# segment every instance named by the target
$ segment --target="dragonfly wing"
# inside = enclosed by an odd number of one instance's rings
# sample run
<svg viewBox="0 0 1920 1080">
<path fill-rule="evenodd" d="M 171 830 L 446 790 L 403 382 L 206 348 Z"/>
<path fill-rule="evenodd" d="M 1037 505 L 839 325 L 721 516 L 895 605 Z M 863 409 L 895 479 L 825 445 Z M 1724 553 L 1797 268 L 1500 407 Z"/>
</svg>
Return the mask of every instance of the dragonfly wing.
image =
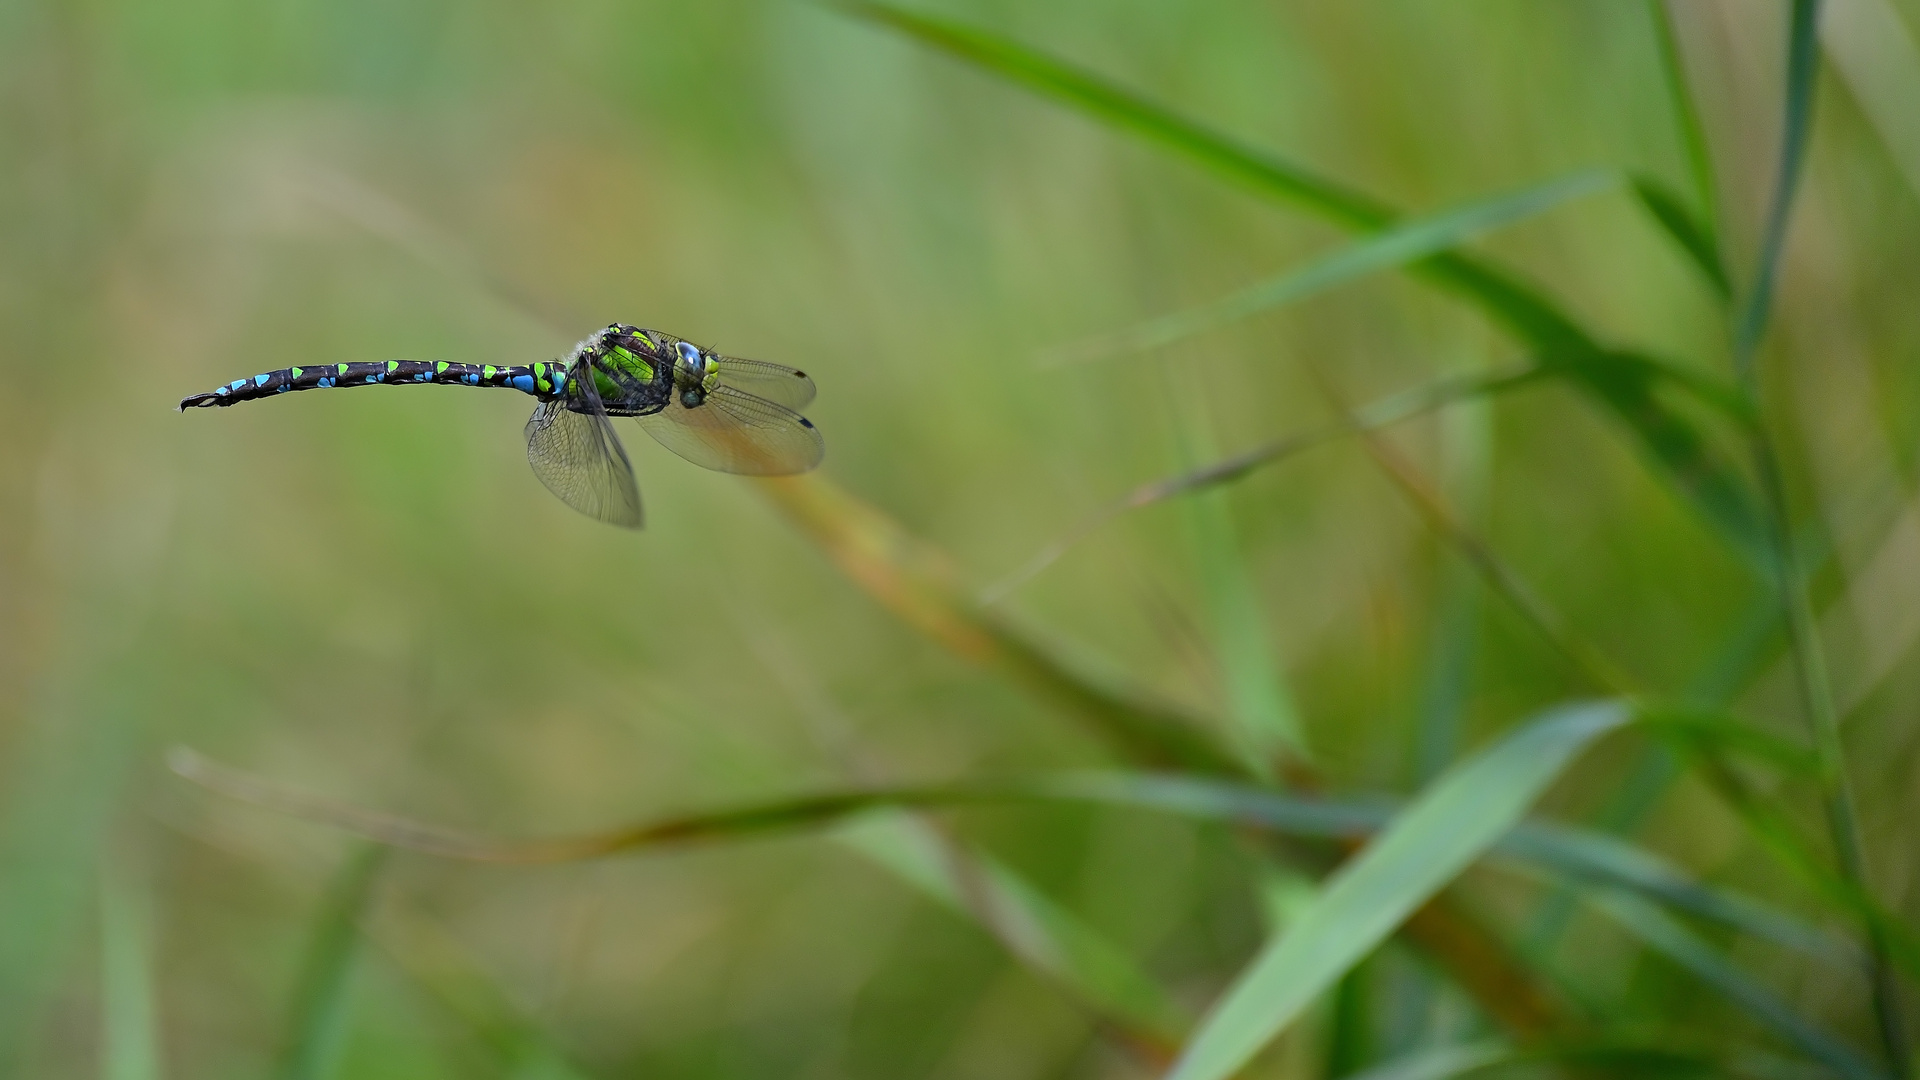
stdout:
<svg viewBox="0 0 1920 1080">
<path fill-rule="evenodd" d="M 642 427 L 663 445 L 685 459 L 709 469 L 747 475 L 787 475 L 805 472 L 818 465 L 824 455 L 824 441 L 812 423 L 791 409 L 722 383 L 697 407 L 687 408 L 676 399 L 660 412 L 637 418 Z"/>
<path fill-rule="evenodd" d="M 593 397 L 588 412 L 573 411 L 564 400 L 542 401 L 525 427 L 529 464 L 542 483 L 566 504 L 595 519 L 625 528 L 641 528 L 643 519 L 640 497 L 630 462 L 607 417 Z"/>
<path fill-rule="evenodd" d="M 803 371 L 783 365 L 724 356 L 716 356 L 721 385 L 730 386 L 768 402 L 796 411 L 800 410 L 813 400 L 816 392 L 815 384 Z"/>
</svg>

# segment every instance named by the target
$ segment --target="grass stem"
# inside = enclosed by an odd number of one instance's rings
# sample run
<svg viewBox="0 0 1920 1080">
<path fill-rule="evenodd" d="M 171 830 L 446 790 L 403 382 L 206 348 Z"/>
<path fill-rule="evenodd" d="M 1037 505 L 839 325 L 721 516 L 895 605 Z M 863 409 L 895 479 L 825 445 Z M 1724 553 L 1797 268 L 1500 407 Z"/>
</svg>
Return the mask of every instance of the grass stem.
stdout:
<svg viewBox="0 0 1920 1080">
<path fill-rule="evenodd" d="M 1826 659 L 1813 613 L 1808 585 L 1793 549 L 1789 508 L 1777 445 L 1764 421 L 1754 427 L 1751 437 L 1755 470 L 1759 473 L 1779 598 L 1782 603 L 1804 709 L 1820 764 L 1825 812 L 1841 874 L 1850 886 L 1869 896 L 1857 804 L 1844 762 L 1844 748 Z M 1791 10 L 1787 82 L 1782 142 L 1755 278 L 1734 330 L 1734 372 L 1757 405 L 1762 396 L 1756 356 L 1765 330 L 1792 207 L 1803 165 L 1818 65 L 1817 30 L 1820 0 L 1795 0 Z M 1884 929 L 1872 919 L 1866 927 L 1873 954 L 1870 979 L 1878 1031 L 1891 1073 L 1900 1079 L 1910 1076 L 1907 1044 Z"/>
</svg>

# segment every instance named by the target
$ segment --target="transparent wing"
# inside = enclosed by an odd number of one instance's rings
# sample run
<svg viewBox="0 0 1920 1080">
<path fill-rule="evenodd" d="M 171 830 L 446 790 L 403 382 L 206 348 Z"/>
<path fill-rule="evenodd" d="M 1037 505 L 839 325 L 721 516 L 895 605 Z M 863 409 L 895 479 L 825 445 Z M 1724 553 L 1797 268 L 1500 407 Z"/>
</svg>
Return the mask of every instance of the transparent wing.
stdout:
<svg viewBox="0 0 1920 1080">
<path fill-rule="evenodd" d="M 816 392 L 815 384 L 803 371 L 783 365 L 724 356 L 716 356 L 722 386 L 730 386 L 765 401 L 797 411 L 812 401 Z"/>
<path fill-rule="evenodd" d="M 636 418 L 643 428 L 663 445 L 685 459 L 710 469 L 746 475 L 786 475 L 804 472 L 818 465 L 824 455 L 824 442 L 815 426 L 793 410 L 721 383 L 698 407 L 688 409 L 676 398 L 661 412 Z"/>
<path fill-rule="evenodd" d="M 575 402 L 588 411 L 574 411 L 565 401 L 542 401 L 525 427 L 529 463 L 540 481 L 566 504 L 594 519 L 627 528 L 641 528 L 643 519 L 640 497 L 629 459 L 590 385 L 583 400 Z"/>
</svg>

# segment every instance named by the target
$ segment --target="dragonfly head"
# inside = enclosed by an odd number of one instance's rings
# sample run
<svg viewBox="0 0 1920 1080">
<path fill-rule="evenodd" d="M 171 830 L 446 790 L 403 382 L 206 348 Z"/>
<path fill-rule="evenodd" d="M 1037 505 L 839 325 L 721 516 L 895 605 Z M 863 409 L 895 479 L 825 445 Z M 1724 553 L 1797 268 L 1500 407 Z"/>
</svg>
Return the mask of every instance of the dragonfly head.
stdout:
<svg viewBox="0 0 1920 1080">
<path fill-rule="evenodd" d="M 682 341 L 676 344 L 676 356 L 674 364 L 674 386 L 686 408 L 698 407 L 718 383 L 718 365 L 712 356 L 690 343 Z"/>
</svg>

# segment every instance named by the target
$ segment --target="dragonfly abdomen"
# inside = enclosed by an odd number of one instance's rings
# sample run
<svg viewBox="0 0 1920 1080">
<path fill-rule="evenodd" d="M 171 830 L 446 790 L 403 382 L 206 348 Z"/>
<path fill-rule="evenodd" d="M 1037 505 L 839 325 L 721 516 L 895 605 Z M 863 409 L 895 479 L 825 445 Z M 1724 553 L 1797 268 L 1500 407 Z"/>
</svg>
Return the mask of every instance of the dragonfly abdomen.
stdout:
<svg viewBox="0 0 1920 1080">
<path fill-rule="evenodd" d="M 514 389 L 545 399 L 559 394 L 565 385 L 565 366 L 555 363 L 509 366 L 462 364 L 439 361 L 396 360 L 281 369 L 238 380 L 207 393 L 193 395 L 182 400 L 179 407 L 223 407 L 239 402 L 295 391 L 322 388 L 424 383 L 465 385 Z"/>
</svg>

